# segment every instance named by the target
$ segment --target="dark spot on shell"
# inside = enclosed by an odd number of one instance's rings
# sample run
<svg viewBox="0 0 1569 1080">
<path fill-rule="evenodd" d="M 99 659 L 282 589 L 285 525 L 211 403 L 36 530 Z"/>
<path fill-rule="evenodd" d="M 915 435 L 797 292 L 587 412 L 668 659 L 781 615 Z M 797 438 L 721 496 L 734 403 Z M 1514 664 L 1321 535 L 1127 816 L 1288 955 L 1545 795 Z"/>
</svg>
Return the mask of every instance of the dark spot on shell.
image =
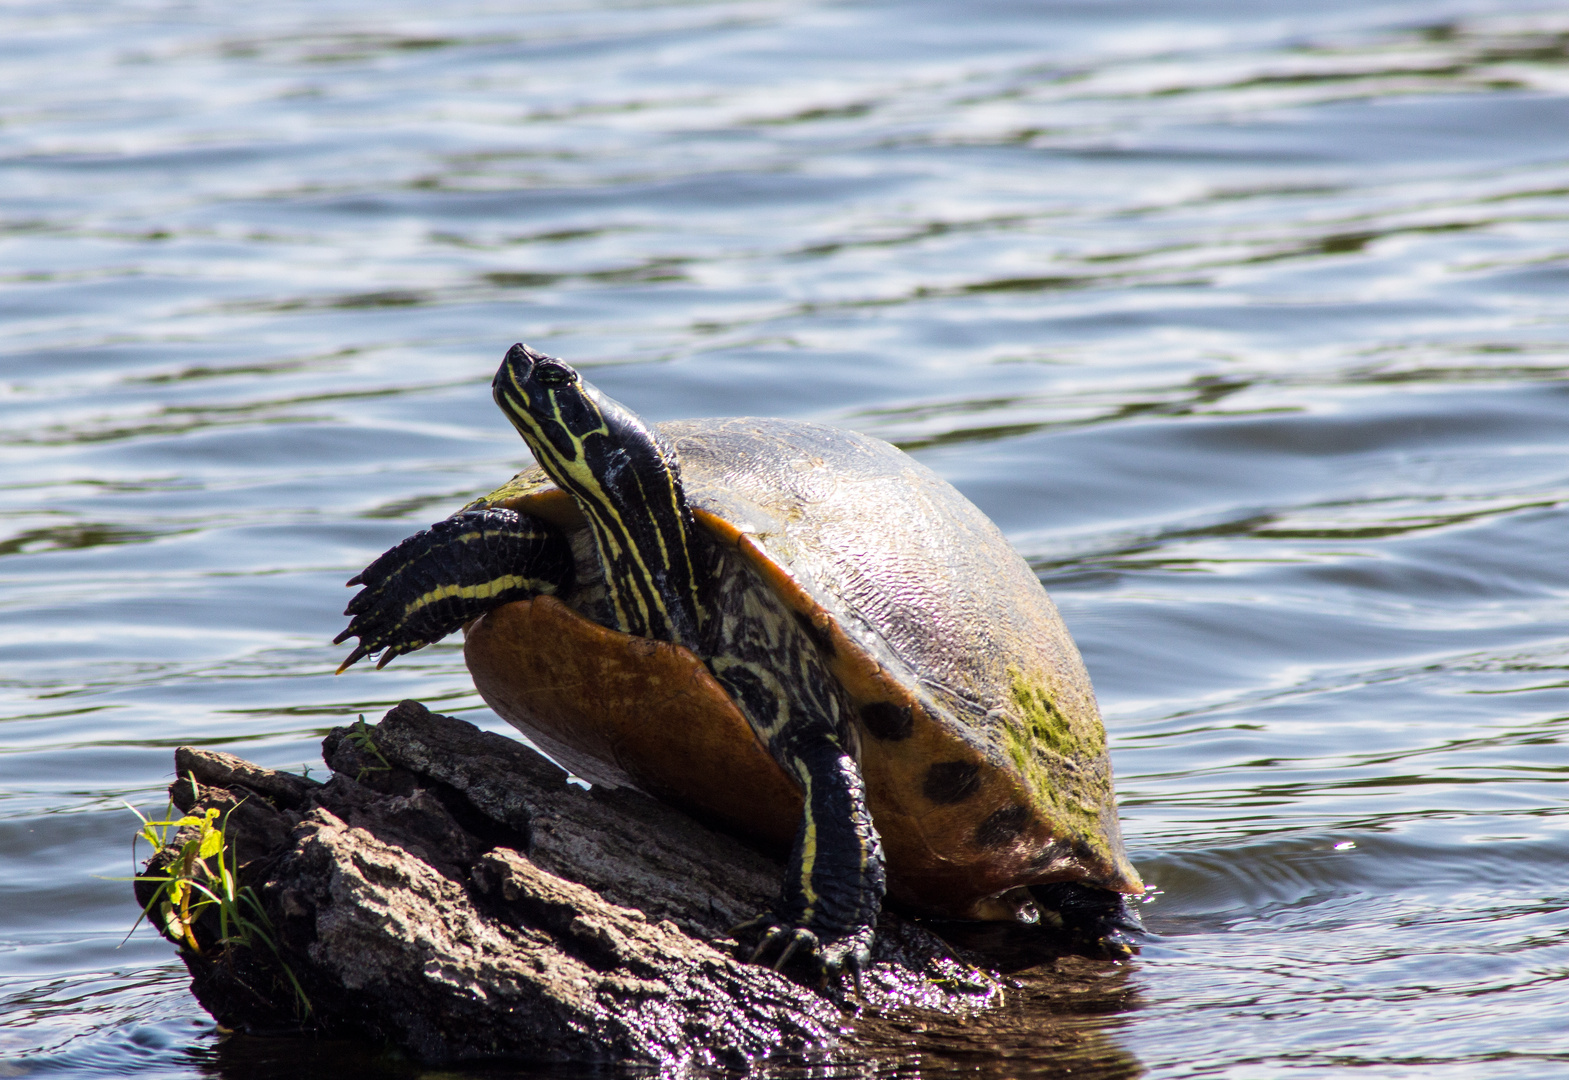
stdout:
<svg viewBox="0 0 1569 1080">
<path fill-rule="evenodd" d="M 943 805 L 961 802 L 976 793 L 980 788 L 979 766 L 973 762 L 961 761 L 949 761 L 933 764 L 928 770 L 923 785 L 923 793 L 927 799 L 936 804 Z"/>
<path fill-rule="evenodd" d="M 1037 852 L 1031 859 L 1028 865 L 1028 869 L 1033 872 L 1042 872 L 1061 857 L 1060 843 L 1054 841 L 1049 843 Z"/>
<path fill-rule="evenodd" d="M 867 731 L 879 740 L 888 741 L 898 741 L 910 737 L 913 732 L 913 710 L 908 706 L 901 706 L 886 701 L 868 703 L 860 708 L 860 720 Z"/>
<path fill-rule="evenodd" d="M 1094 858 L 1096 853 L 1091 844 L 1085 840 L 1078 839 L 1073 842 L 1073 850 L 1075 857 L 1084 862 L 1088 862 Z"/>
<path fill-rule="evenodd" d="M 1006 845 L 1018 837 L 1023 831 L 1030 818 L 1030 810 L 1027 806 L 1019 805 L 998 810 L 987 817 L 976 829 L 974 835 L 974 844 L 978 847 L 986 849 L 1001 847 Z"/>
<path fill-rule="evenodd" d="M 835 653 L 832 637 L 828 630 L 820 625 L 808 615 L 797 611 L 792 613 L 801 629 L 825 656 L 832 657 Z"/>
</svg>

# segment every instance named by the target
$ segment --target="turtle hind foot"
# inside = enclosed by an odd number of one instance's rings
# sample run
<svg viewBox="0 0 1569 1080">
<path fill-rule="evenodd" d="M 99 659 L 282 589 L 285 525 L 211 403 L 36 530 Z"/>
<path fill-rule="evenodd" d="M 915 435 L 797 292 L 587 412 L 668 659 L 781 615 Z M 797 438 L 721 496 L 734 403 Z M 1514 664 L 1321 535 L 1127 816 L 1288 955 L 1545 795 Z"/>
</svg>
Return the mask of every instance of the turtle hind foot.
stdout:
<svg viewBox="0 0 1569 1080">
<path fill-rule="evenodd" d="M 800 973 L 813 975 L 821 989 L 848 973 L 858 987 L 860 973 L 870 966 L 874 927 L 867 926 L 838 937 L 826 939 L 808 927 L 797 926 L 772 914 L 764 914 L 730 929 L 727 936 L 740 940 L 758 934 L 757 944 L 748 953 L 743 944 L 737 952 L 752 963 L 759 963 L 786 974 Z"/>
<path fill-rule="evenodd" d="M 1124 960 L 1136 954 L 1147 935 L 1138 912 L 1123 894 L 1085 884 L 1064 882 L 1029 887 L 1042 909 L 1043 922 L 1056 926 L 1065 936 L 1072 951 L 1093 959 Z"/>
</svg>

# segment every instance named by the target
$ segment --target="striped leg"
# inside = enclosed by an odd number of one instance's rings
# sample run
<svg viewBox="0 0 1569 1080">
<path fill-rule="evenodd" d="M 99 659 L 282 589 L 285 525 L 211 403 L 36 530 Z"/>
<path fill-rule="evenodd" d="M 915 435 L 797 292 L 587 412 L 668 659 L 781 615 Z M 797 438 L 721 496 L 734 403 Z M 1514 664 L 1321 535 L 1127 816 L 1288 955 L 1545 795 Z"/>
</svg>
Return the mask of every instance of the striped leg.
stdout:
<svg viewBox="0 0 1569 1080">
<path fill-rule="evenodd" d="M 572 583 L 573 563 L 569 545 L 557 530 L 536 518 L 500 508 L 461 512 L 397 544 L 346 584 L 363 586 L 344 611 L 353 620 L 334 641 L 335 645 L 355 636 L 360 641 L 338 669 L 340 673 L 367 655 L 383 652 L 377 667 L 385 666 L 392 658 L 440 640 L 469 621 L 502 604 L 535 595 L 555 593 Z"/>
<path fill-rule="evenodd" d="M 859 970 L 867 964 L 885 888 L 882 848 L 869 811 L 864 779 L 849 743 L 848 705 L 815 640 L 765 586 L 744 567 L 721 567 L 715 576 L 722 584 L 712 603 L 717 612 L 739 614 L 745 631 L 724 642 L 707 661 L 710 671 L 730 695 L 773 758 L 799 786 L 804 802 L 802 819 L 778 897 L 770 913 L 736 928 L 737 933 L 764 932 L 752 960 L 768 960 L 779 970 L 798 954 L 810 960 L 821 978 Z"/>
<path fill-rule="evenodd" d="M 775 751 L 781 762 L 793 767 L 805 799 L 804 813 L 772 919 L 761 920 L 768 928 L 752 958 L 756 962 L 777 948 L 776 969 L 781 967 L 803 947 L 814 960 L 820 975 L 826 978 L 846 970 L 857 972 L 867 967 L 877 918 L 885 890 L 884 866 L 880 843 L 867 806 L 864 782 L 857 762 L 831 737 L 819 735 L 796 739 Z"/>
</svg>

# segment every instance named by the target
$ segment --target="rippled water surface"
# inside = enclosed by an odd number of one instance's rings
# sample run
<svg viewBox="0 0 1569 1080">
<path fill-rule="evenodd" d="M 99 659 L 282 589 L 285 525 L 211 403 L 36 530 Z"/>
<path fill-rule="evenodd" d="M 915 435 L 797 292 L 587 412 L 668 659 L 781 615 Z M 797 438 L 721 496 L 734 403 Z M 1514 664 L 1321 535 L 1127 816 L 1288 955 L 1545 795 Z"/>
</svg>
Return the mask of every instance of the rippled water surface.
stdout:
<svg viewBox="0 0 1569 1080">
<path fill-rule="evenodd" d="M 850 1066 L 925 1075 L 1524 1077 L 1569 1073 L 1569 12 L 1513 2 L 692 2 L 9 1 L 0 18 L 0 1074 L 332 1077 L 373 1066 L 351 1049 L 221 1038 L 190 996 L 170 946 L 131 925 L 128 810 L 159 806 L 176 744 L 214 745 L 277 768 L 316 763 L 323 729 L 409 696 L 500 729 L 470 687 L 456 642 L 334 679 L 345 579 L 376 553 L 510 475 L 525 454 L 487 392 L 504 347 L 521 339 L 585 366 L 604 390 L 652 418 L 757 413 L 818 419 L 893 439 L 952 481 L 997 520 L 1053 592 L 1084 652 L 1106 712 L 1132 855 L 1158 893 L 1144 910 L 1155 938 L 1136 962 L 1063 986 L 1035 979 L 984 1024 L 902 1024 L 903 1052 Z"/>
</svg>

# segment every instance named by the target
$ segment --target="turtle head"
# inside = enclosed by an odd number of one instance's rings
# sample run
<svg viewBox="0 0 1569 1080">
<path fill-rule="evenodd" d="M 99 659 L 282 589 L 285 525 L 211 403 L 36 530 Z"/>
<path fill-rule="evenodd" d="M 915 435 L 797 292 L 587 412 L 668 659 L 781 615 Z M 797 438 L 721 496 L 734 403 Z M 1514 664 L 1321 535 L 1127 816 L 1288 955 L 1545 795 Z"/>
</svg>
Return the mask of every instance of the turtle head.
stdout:
<svg viewBox="0 0 1569 1080">
<path fill-rule="evenodd" d="M 695 646 L 703 608 L 690 540 L 693 527 L 674 450 L 648 423 L 590 385 L 570 365 L 517 343 L 509 349 L 491 384 L 494 398 L 551 479 L 574 497 L 592 530 L 603 565 L 607 589 L 620 631 Z"/>
<path fill-rule="evenodd" d="M 546 356 L 520 343 L 510 348 L 492 382 L 493 398 L 554 478 L 556 471 L 547 458 L 565 463 L 582 460 L 590 442 L 595 436 L 609 434 L 605 405 L 609 404 L 612 422 L 626 418 L 641 427 L 637 418 L 587 384 L 573 368 L 557 358 Z M 541 441 L 548 447 L 543 454 L 534 446 Z"/>
</svg>

